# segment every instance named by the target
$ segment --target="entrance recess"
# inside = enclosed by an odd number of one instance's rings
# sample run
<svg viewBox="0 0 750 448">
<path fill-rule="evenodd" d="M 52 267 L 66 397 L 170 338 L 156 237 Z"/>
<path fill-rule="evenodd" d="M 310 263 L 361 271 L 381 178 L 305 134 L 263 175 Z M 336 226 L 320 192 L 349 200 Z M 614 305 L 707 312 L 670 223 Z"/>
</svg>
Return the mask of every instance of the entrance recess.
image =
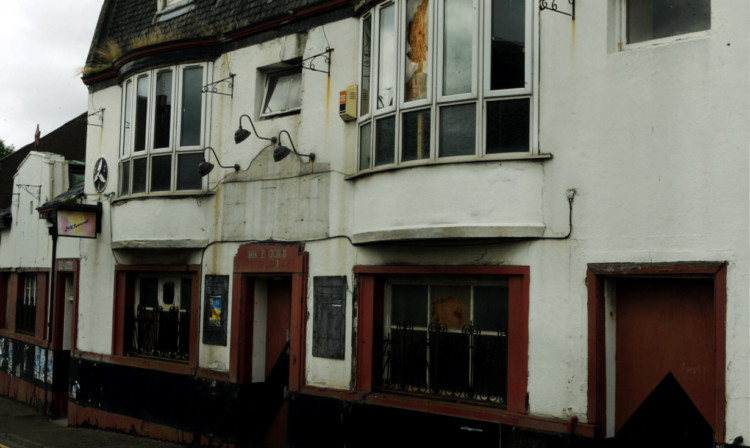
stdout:
<svg viewBox="0 0 750 448">
<path fill-rule="evenodd" d="M 722 263 L 707 262 L 703 263 L 639 264 L 591 264 L 587 273 L 589 300 L 589 421 L 599 425 L 602 436 L 614 438 L 618 446 L 641 446 L 654 443 L 661 446 L 710 447 L 724 439 L 725 385 L 726 266 Z"/>
</svg>

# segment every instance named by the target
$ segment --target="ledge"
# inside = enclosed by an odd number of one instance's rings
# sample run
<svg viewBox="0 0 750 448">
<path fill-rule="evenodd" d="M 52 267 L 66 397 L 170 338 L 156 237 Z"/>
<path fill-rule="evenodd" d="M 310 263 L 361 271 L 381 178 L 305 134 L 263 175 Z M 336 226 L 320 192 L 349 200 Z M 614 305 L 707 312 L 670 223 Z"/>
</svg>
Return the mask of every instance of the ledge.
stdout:
<svg viewBox="0 0 750 448">
<path fill-rule="evenodd" d="M 408 169 L 432 167 L 436 166 L 453 165 L 472 163 L 486 163 L 521 162 L 542 162 L 552 159 L 552 154 L 508 153 L 510 154 L 493 155 L 489 157 L 481 158 L 477 158 L 473 156 L 448 157 L 435 160 L 423 160 L 398 164 L 390 164 L 362 171 L 346 176 L 344 180 L 352 181 L 375 174 L 386 172 Z"/>
<path fill-rule="evenodd" d="M 208 239 L 160 239 L 156 240 L 131 240 L 113 241 L 111 245 L 112 249 L 116 250 L 119 249 L 201 249 L 209 244 Z"/>
<path fill-rule="evenodd" d="M 526 225 L 511 225 L 489 226 L 461 225 L 398 228 L 369 231 L 352 234 L 352 241 L 354 245 L 382 242 L 445 239 L 473 239 L 522 238 L 539 238 L 543 236 L 545 229 L 544 224 L 530 224 Z"/>
</svg>

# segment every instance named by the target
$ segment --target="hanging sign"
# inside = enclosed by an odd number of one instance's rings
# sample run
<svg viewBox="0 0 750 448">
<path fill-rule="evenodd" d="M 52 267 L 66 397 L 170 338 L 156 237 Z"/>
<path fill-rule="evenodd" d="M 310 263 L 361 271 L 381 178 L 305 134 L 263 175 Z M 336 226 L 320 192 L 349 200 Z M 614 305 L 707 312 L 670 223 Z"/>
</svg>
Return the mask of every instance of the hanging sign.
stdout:
<svg viewBox="0 0 750 448">
<path fill-rule="evenodd" d="M 59 236 L 83 238 L 96 238 L 97 220 L 97 212 L 93 211 L 78 211 L 57 209 L 57 232 Z"/>
</svg>

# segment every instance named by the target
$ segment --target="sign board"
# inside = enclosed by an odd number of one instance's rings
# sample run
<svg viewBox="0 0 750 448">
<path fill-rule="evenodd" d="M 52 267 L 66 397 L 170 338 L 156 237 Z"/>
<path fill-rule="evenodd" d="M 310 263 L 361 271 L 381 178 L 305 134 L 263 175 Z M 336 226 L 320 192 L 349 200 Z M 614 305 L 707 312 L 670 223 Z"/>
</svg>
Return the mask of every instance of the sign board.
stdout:
<svg viewBox="0 0 750 448">
<path fill-rule="evenodd" d="M 83 211 L 63 210 L 57 210 L 57 234 L 61 236 L 83 238 L 96 238 L 97 220 L 97 213 L 94 211 Z"/>
<path fill-rule="evenodd" d="M 347 280 L 345 276 L 315 276 L 314 281 L 314 304 L 313 327 L 313 356 L 334 359 L 345 359 L 345 327 L 346 293 Z"/>
<path fill-rule="evenodd" d="M 204 300 L 203 343 L 213 345 L 227 346 L 227 320 L 228 298 L 228 289 L 229 275 L 205 275 Z"/>
</svg>

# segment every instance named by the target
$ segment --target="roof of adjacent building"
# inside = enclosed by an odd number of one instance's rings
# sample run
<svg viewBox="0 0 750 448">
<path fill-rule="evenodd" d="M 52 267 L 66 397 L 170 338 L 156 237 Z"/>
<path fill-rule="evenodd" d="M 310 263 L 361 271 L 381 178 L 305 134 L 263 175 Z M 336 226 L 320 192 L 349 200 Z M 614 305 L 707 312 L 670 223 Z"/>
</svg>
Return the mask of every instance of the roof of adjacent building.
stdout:
<svg viewBox="0 0 750 448">
<path fill-rule="evenodd" d="M 31 151 L 47 152 L 61 155 L 67 160 L 84 162 L 86 150 L 87 113 L 83 113 L 48 134 L 41 137 L 38 146 L 34 143 L 28 144 L 8 155 L 0 160 L 0 209 L 9 208 L 12 202 L 13 182 L 15 172 Z"/>
<path fill-rule="evenodd" d="M 93 38 L 84 72 L 84 82 L 90 84 L 117 76 L 117 70 L 130 61 L 146 54 L 171 51 L 180 48 L 222 46 L 262 32 L 281 27 L 334 10 L 345 10 L 350 16 L 354 11 L 354 0 L 188 0 L 159 12 L 156 0 L 105 0 Z M 299 30 L 291 28 L 289 32 L 295 32 Z"/>
</svg>

